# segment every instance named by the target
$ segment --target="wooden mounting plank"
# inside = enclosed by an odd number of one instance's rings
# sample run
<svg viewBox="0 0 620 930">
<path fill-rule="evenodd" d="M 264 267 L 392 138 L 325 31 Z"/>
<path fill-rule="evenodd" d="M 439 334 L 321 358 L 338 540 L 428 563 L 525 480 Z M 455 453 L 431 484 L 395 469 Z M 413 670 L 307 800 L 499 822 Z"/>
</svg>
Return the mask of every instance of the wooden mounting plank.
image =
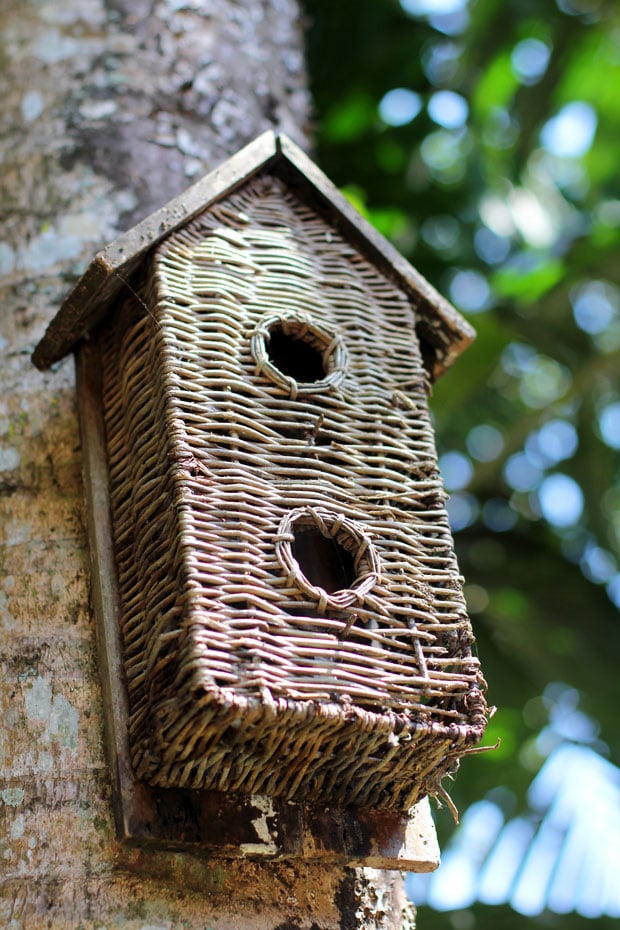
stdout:
<svg viewBox="0 0 620 930">
<path fill-rule="evenodd" d="M 296 803 L 263 796 L 235 797 L 217 792 L 155 788 L 137 780 L 131 766 L 128 736 L 128 702 L 120 636 L 120 602 L 114 553 L 101 392 L 101 368 L 96 340 L 81 343 L 76 358 L 80 424 L 92 574 L 92 594 L 103 696 L 106 750 L 111 772 L 116 829 L 119 839 L 135 845 L 196 852 L 213 857 L 273 859 L 294 858 L 329 861 L 335 864 L 424 872 L 433 870 L 439 865 L 439 850 L 427 799 L 407 813 L 355 809 Z"/>
</svg>

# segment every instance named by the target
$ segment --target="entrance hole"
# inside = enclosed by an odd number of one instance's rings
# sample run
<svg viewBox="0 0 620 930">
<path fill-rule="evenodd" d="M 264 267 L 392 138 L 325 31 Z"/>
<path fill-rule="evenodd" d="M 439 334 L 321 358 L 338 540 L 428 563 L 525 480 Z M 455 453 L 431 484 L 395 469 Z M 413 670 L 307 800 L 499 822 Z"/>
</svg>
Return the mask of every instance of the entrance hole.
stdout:
<svg viewBox="0 0 620 930">
<path fill-rule="evenodd" d="M 267 353 L 270 361 L 279 371 L 301 383 L 313 383 L 323 380 L 327 374 L 323 361 L 322 353 L 306 339 L 296 337 L 286 333 L 280 324 L 270 328 L 270 336 L 267 348 Z"/>
<path fill-rule="evenodd" d="M 353 555 L 335 539 L 325 537 L 317 527 L 307 525 L 293 528 L 294 539 L 292 546 L 293 554 L 299 565 L 302 572 L 311 584 L 323 588 L 329 595 L 344 589 L 350 589 L 357 579 L 354 563 Z"/>
</svg>

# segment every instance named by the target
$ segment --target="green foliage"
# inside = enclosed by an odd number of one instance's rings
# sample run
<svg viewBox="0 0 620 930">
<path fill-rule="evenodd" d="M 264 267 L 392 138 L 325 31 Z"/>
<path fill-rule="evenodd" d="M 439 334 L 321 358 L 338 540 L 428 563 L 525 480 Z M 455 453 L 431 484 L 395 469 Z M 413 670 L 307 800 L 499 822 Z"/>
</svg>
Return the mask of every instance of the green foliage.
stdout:
<svg viewBox="0 0 620 930">
<path fill-rule="evenodd" d="M 507 906 L 486 907 L 478 904 L 470 908 L 459 911 L 447 918 L 446 915 L 440 915 L 438 920 L 436 915 L 427 907 L 418 908 L 417 920 L 419 928 L 427 928 L 435 926 L 452 930 L 472 930 L 486 925 L 503 930 L 531 930 L 532 926 L 541 926 L 549 930 L 592 930 L 593 921 L 575 914 L 545 915 L 544 920 L 536 920 L 516 913 Z M 610 918 L 601 918 L 596 921 L 596 930 L 617 930 L 617 920 Z"/>
<path fill-rule="evenodd" d="M 472 478 L 454 488 L 456 542 L 492 703 L 500 708 L 490 727 L 489 742 L 501 735 L 502 749 L 465 762 L 454 785 L 454 798 L 461 809 L 497 785 L 509 785 L 523 806 L 525 790 L 541 761 L 536 737 L 548 720 L 530 711 L 549 681 L 564 681 L 581 693 L 581 708 L 600 725 L 599 749 L 620 765 L 616 664 L 620 646 L 620 461 L 620 429 L 612 436 L 603 412 L 620 400 L 620 178 L 617 143 L 620 133 L 620 4 L 605 0 L 471 0 L 462 18 L 408 14 L 398 0 L 305 0 L 311 23 L 308 56 L 317 117 L 318 159 L 328 174 L 438 289 L 454 302 L 479 331 L 477 341 L 435 387 L 433 401 L 440 453 L 455 450 L 469 456 Z M 402 125 L 379 107 L 385 93 L 400 87 L 420 96 L 421 109 Z M 494 454 L 479 443 L 485 435 L 501 437 Z M 502 927 L 522 923 L 502 912 Z M 482 908 L 475 908 L 475 925 L 483 926 Z M 436 98 L 443 90 L 459 96 L 454 98 Z M 450 103 L 461 106 L 460 117 L 450 110 Z M 562 925 L 582 924 L 583 919 L 571 918 Z"/>
</svg>

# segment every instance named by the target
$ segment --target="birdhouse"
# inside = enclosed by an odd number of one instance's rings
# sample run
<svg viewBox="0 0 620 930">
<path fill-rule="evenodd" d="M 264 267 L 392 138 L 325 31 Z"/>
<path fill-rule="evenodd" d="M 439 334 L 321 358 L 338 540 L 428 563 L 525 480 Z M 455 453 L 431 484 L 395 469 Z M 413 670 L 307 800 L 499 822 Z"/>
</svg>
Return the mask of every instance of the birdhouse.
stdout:
<svg viewBox="0 0 620 930">
<path fill-rule="evenodd" d="M 484 691 L 446 515 L 427 400 L 429 385 L 474 337 L 469 325 L 356 212 L 300 150 L 284 137 L 268 133 L 98 254 L 34 351 L 34 362 L 43 369 L 76 347 L 95 596 L 116 763 L 153 812 L 163 797 L 255 797 L 271 799 L 283 812 L 288 802 L 400 815 L 427 795 L 439 793 L 442 779 L 481 738 L 485 723 Z"/>
</svg>

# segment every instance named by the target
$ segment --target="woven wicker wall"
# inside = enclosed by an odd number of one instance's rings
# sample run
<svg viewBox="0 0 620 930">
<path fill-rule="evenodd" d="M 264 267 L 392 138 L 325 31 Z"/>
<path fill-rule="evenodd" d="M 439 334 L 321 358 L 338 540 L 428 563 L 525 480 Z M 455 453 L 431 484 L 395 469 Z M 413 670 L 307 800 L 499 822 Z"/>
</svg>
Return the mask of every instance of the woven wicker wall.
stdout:
<svg viewBox="0 0 620 930">
<path fill-rule="evenodd" d="M 154 784 L 259 793 L 404 809 L 437 786 L 465 748 L 483 735 L 485 705 L 445 512 L 426 397 L 426 378 L 415 336 L 413 310 L 407 298 L 280 182 L 266 176 L 255 180 L 175 234 L 161 246 L 143 284 L 147 308 L 131 297 L 102 334 L 110 473 L 131 710 L 131 740 L 137 773 Z"/>
</svg>

